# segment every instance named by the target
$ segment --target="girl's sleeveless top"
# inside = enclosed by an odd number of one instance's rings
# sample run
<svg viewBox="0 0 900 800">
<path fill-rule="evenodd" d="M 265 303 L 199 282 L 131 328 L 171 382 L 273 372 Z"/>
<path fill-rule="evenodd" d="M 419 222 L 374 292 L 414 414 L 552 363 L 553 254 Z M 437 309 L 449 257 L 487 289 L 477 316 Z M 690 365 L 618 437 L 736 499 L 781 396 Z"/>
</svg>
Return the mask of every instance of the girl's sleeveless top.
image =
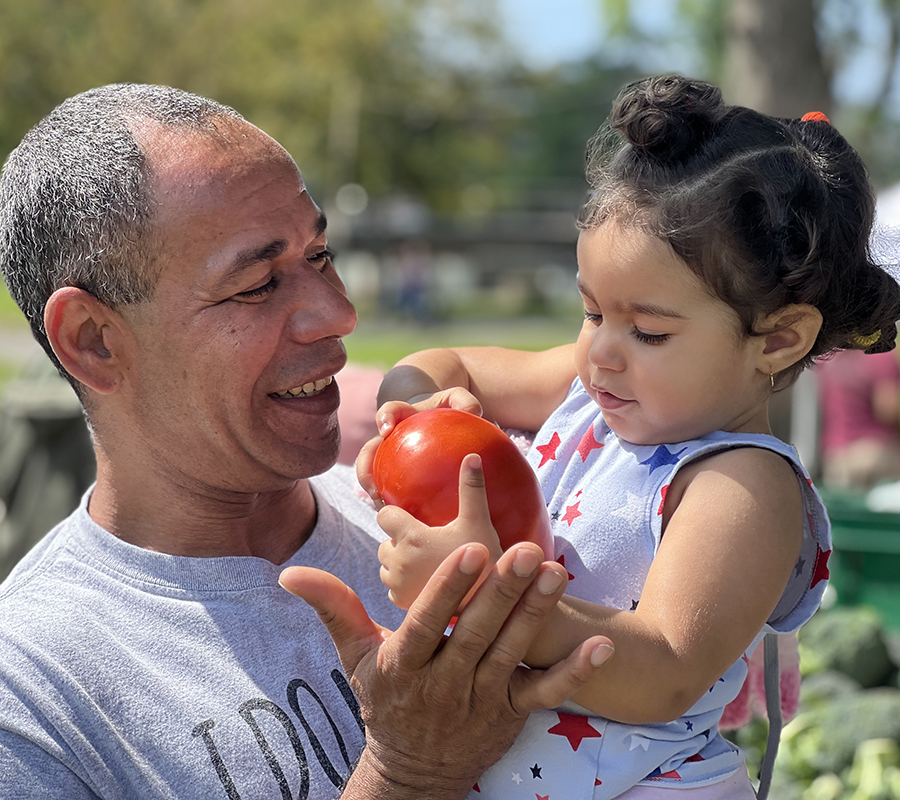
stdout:
<svg viewBox="0 0 900 800">
<path fill-rule="evenodd" d="M 747 674 L 747 658 L 766 631 L 793 632 L 809 619 L 819 606 L 828 578 L 827 562 L 831 551 L 830 528 L 825 508 L 794 448 L 771 436 L 717 432 L 691 441 L 643 447 L 620 440 L 604 422 L 599 408 L 577 380 L 562 405 L 553 413 L 536 436 L 528 457 L 539 478 L 553 523 L 557 559 L 569 572 L 568 594 L 610 607 L 636 611 L 648 571 L 659 546 L 666 492 L 678 470 L 695 460 L 726 449 L 749 446 L 766 448 L 783 456 L 793 466 L 803 498 L 805 523 L 801 553 L 777 607 L 751 647 L 683 717 L 669 723 L 633 726 L 595 716 L 575 705 L 533 713 L 512 749 L 478 781 L 469 798 L 553 798 L 609 800 L 635 784 L 685 788 L 717 783 L 745 766 L 738 749 L 720 735 L 717 725 L 725 706 L 737 696 Z"/>
</svg>

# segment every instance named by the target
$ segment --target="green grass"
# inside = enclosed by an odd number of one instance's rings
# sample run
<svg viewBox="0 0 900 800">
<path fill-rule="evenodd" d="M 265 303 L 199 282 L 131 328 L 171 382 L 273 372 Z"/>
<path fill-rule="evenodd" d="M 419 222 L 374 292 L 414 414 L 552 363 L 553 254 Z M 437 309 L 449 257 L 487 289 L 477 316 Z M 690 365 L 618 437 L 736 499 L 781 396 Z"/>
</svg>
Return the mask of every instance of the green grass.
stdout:
<svg viewBox="0 0 900 800">
<path fill-rule="evenodd" d="M 450 321 L 428 325 L 382 320 L 361 320 L 355 332 L 345 339 L 349 359 L 355 363 L 387 368 L 409 353 L 428 348 L 469 345 L 496 345 L 529 350 L 539 350 L 574 341 L 580 329 L 580 320 L 576 317 L 570 320 L 547 318 L 517 318 L 505 320 L 478 320 Z"/>
</svg>

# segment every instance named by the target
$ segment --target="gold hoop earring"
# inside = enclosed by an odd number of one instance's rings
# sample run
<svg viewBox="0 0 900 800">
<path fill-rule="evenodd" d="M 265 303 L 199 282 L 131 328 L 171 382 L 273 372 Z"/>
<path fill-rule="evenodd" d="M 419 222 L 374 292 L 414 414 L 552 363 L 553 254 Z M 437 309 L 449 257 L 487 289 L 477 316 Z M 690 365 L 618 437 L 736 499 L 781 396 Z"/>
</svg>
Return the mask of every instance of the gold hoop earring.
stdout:
<svg viewBox="0 0 900 800">
<path fill-rule="evenodd" d="M 770 383 L 770 387 L 773 391 L 775 387 L 774 373 L 769 373 Z"/>
</svg>

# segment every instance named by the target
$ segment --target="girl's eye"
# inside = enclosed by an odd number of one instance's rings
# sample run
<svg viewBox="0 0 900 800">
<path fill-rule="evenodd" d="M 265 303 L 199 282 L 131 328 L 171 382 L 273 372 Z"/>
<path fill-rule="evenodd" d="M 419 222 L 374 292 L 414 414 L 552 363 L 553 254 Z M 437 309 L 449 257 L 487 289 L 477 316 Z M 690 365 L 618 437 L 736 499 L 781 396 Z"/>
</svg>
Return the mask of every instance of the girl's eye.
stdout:
<svg viewBox="0 0 900 800">
<path fill-rule="evenodd" d="M 326 262 L 333 262 L 335 257 L 335 252 L 327 248 L 309 257 L 309 261 L 321 266 L 322 270 L 326 267 Z"/>
<path fill-rule="evenodd" d="M 277 280 L 273 275 L 267 283 L 253 289 L 243 292 L 238 293 L 236 296 L 242 298 L 252 298 L 261 297 L 268 294 L 276 288 L 277 284 Z"/>
<path fill-rule="evenodd" d="M 585 310 L 584 315 L 584 319 L 590 322 L 598 323 L 602 322 L 602 314 L 596 313 L 592 313 Z"/>
<path fill-rule="evenodd" d="M 635 328 L 634 331 L 634 335 L 637 340 L 641 342 L 653 345 L 662 344 L 670 338 L 670 334 L 650 334 Z"/>
</svg>

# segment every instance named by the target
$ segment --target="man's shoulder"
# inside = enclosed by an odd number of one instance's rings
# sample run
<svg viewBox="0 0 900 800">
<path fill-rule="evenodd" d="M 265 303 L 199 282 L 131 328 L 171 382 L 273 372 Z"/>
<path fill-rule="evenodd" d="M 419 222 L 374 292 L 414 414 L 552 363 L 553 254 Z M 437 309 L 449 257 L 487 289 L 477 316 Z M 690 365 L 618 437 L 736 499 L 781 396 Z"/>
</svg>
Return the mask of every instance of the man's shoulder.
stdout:
<svg viewBox="0 0 900 800">
<path fill-rule="evenodd" d="M 75 520 L 77 511 L 58 524 L 33 546 L 10 571 L 6 578 L 0 584 L 0 605 L 6 607 L 24 595 L 30 596 L 43 594 L 48 586 L 63 580 L 57 573 L 60 562 L 73 556 L 68 545 L 77 526 Z"/>
</svg>

